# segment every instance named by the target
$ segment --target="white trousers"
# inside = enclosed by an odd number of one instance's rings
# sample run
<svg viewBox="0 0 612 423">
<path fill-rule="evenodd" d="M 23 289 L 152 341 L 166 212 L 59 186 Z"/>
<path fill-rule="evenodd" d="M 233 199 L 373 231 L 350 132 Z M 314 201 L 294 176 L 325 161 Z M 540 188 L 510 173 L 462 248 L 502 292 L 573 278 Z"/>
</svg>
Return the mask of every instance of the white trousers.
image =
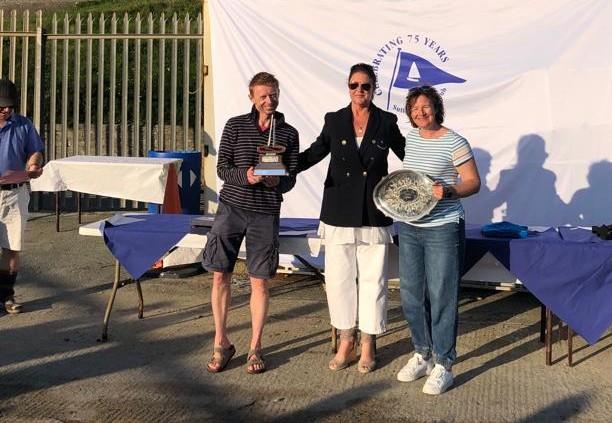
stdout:
<svg viewBox="0 0 612 423">
<path fill-rule="evenodd" d="M 12 190 L 0 190 L 0 247 L 15 251 L 21 251 L 28 215 L 28 206 L 30 197 L 26 184 Z"/>
<path fill-rule="evenodd" d="M 331 322 L 332 326 L 338 329 L 349 329 L 358 326 L 361 331 L 370 334 L 380 334 L 385 332 L 387 317 L 387 266 L 388 244 L 367 244 L 358 242 L 357 244 L 325 244 L 325 271 L 326 291 Z"/>
</svg>

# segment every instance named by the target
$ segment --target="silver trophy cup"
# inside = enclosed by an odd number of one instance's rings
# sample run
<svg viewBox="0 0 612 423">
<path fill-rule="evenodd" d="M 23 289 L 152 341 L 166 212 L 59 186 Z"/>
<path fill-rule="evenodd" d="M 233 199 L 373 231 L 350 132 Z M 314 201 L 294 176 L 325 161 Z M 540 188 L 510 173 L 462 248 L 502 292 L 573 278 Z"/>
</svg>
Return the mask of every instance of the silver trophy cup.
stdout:
<svg viewBox="0 0 612 423">
<path fill-rule="evenodd" d="M 254 175 L 261 176 L 287 176 L 288 174 L 287 170 L 282 161 L 282 153 L 287 149 L 284 147 L 279 145 L 275 145 L 275 137 L 276 133 L 275 128 L 275 123 L 274 114 L 270 118 L 270 125 L 268 141 L 266 145 L 257 146 L 257 150 L 259 154 L 259 162 L 254 169 Z"/>
</svg>

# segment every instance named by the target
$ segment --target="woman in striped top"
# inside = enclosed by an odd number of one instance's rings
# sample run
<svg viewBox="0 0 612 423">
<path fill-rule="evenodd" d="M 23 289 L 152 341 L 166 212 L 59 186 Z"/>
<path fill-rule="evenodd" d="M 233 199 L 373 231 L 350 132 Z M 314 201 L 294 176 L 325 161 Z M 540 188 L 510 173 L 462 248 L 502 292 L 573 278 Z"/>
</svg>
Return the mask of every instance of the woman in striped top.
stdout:
<svg viewBox="0 0 612 423">
<path fill-rule="evenodd" d="M 480 187 L 480 179 L 470 146 L 465 138 L 442 125 L 444 118 L 443 100 L 433 87 L 423 86 L 410 90 L 406 102 L 406 111 L 413 127 L 407 134 L 403 168 L 422 172 L 434 179 L 433 194 L 439 201 L 430 213 L 417 221 L 399 224 L 400 258 L 400 290 L 403 312 L 410 327 L 415 354 L 396 376 L 401 381 L 409 382 L 429 374 L 423 389 L 423 393 L 435 395 L 445 392 L 453 384 L 452 365 L 456 358 L 456 345 L 458 314 L 458 292 L 464 253 L 465 237 L 464 211 L 460 199 L 476 193 Z"/>
</svg>

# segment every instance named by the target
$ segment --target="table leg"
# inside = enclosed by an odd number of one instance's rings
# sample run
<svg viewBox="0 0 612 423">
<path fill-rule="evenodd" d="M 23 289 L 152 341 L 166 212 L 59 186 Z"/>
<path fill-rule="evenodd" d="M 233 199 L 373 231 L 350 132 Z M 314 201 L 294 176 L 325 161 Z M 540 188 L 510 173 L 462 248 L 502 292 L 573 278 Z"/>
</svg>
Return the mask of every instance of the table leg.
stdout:
<svg viewBox="0 0 612 423">
<path fill-rule="evenodd" d="M 544 304 L 540 303 L 540 335 L 539 339 L 541 343 L 545 343 L 546 325 L 546 308 Z"/>
<path fill-rule="evenodd" d="M 552 322 L 553 319 L 552 312 L 549 307 L 546 307 L 546 328 L 545 345 L 545 349 L 546 365 L 552 365 L 552 331 L 553 327 Z"/>
<path fill-rule="evenodd" d="M 568 345 L 568 364 L 571 368 L 573 365 L 573 331 L 572 329 L 568 324 L 567 328 L 568 332 L 568 341 L 567 339 Z"/>
<path fill-rule="evenodd" d="M 324 276 L 318 269 L 313 266 L 307 261 L 300 256 L 298 255 L 294 255 L 300 262 L 316 275 L 319 280 L 324 284 L 325 280 Z"/>
<path fill-rule="evenodd" d="M 337 330 L 336 328 L 332 326 L 331 333 L 331 338 L 332 352 L 336 354 L 338 346 L 337 341 Z"/>
<path fill-rule="evenodd" d="M 81 198 L 81 194 L 80 192 L 76 192 L 77 211 L 78 217 L 78 223 L 80 226 L 82 219 Z"/>
<path fill-rule="evenodd" d="M 117 291 L 119 287 L 120 275 L 120 265 L 118 259 L 115 262 L 115 271 L 114 282 L 111 294 L 109 299 L 107 305 L 104 318 L 101 340 L 104 341 L 108 341 L 108 327 L 110 316 Z"/>
<path fill-rule="evenodd" d="M 307 261 L 298 255 L 294 255 L 301 263 L 314 273 L 321 282 L 325 285 L 325 280 L 324 276 L 318 269 L 313 266 Z M 332 326 L 331 331 L 331 348 L 333 353 L 336 353 L 338 348 L 337 339 L 337 329 Z"/>
<path fill-rule="evenodd" d="M 139 279 L 135 279 L 137 280 L 135 281 L 139 299 L 139 307 L 138 318 L 141 319 L 143 318 L 144 306 L 142 291 L 141 286 Z"/>
<path fill-rule="evenodd" d="M 59 232 L 60 228 L 60 197 L 59 199 L 60 193 L 61 192 L 57 191 L 55 193 L 55 204 L 56 224 L 56 232 Z"/>
</svg>

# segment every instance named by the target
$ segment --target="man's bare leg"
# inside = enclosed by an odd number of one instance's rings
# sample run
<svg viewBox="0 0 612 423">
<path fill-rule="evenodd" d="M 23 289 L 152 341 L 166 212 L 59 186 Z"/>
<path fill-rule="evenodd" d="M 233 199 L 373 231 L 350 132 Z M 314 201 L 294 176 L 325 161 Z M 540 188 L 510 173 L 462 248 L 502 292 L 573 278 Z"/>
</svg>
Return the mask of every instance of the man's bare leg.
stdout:
<svg viewBox="0 0 612 423">
<path fill-rule="evenodd" d="M 215 327 L 215 333 L 214 346 L 226 349 L 231 345 L 227 335 L 227 318 L 231 300 L 231 279 L 232 273 L 213 272 L 213 282 L 211 296 L 211 305 Z M 213 353 L 217 359 L 221 358 L 219 353 Z"/>
<path fill-rule="evenodd" d="M 250 308 L 252 327 L 252 335 L 250 347 L 250 350 L 261 350 L 261 340 L 264 326 L 266 321 L 269 301 L 268 280 L 252 277 L 250 278 L 251 286 Z M 257 371 L 263 369 L 265 365 L 253 363 L 252 366 L 252 370 Z"/>
</svg>

